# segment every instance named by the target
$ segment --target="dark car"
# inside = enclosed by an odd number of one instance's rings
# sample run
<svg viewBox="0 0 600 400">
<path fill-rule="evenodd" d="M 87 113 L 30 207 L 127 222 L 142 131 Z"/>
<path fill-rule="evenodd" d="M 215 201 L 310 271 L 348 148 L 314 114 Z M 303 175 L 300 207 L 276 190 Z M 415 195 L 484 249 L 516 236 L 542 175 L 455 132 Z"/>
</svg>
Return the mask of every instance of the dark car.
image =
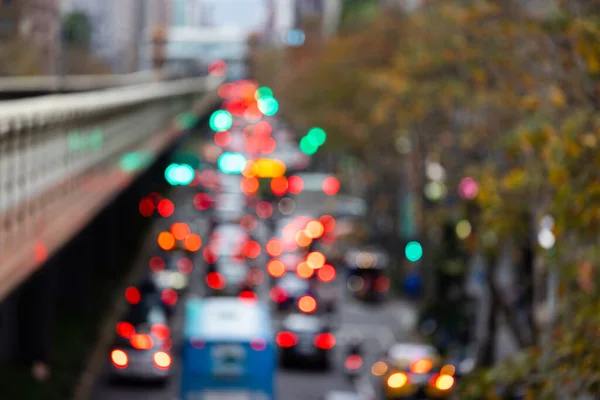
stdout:
<svg viewBox="0 0 600 400">
<path fill-rule="evenodd" d="M 327 320 L 320 316 L 294 313 L 287 316 L 282 320 L 279 331 L 276 337 L 276 342 L 280 350 L 280 362 L 283 367 L 303 366 L 308 365 L 317 367 L 323 369 L 329 369 L 331 363 L 332 351 L 336 343 L 336 339 L 331 330 Z"/>
<path fill-rule="evenodd" d="M 238 262 L 226 257 L 222 257 L 217 260 L 217 262 L 209 267 L 205 280 L 207 287 L 207 296 L 237 296 L 247 283 L 251 269 L 247 264 Z"/>
<path fill-rule="evenodd" d="M 171 374 L 172 359 L 171 352 L 172 345 L 171 332 L 167 320 L 167 316 L 164 309 L 157 298 L 146 296 L 138 304 L 132 305 L 126 314 L 116 326 L 116 338 L 109 353 L 110 363 L 109 377 L 113 379 L 144 380 L 165 382 Z"/>
</svg>

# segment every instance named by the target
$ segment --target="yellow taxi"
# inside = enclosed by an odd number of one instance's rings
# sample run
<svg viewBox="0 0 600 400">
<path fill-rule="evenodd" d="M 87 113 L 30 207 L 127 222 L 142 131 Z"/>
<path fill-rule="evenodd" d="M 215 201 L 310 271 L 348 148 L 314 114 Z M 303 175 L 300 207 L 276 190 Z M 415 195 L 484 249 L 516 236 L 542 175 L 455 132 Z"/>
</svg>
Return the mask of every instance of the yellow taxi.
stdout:
<svg viewBox="0 0 600 400">
<path fill-rule="evenodd" d="M 386 399 L 449 399 L 455 384 L 455 368 L 451 365 L 443 365 L 440 356 L 434 347 L 423 344 L 398 344 L 393 345 L 380 360 L 372 365 L 371 372 L 380 379 L 383 394 Z"/>
</svg>

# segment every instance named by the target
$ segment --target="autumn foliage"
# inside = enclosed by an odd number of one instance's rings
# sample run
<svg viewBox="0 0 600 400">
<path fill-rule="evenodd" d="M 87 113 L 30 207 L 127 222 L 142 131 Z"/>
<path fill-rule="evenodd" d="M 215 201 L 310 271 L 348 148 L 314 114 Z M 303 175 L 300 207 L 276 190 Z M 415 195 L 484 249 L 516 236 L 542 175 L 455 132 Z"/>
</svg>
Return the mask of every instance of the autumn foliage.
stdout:
<svg viewBox="0 0 600 400">
<path fill-rule="evenodd" d="M 395 146 L 400 137 L 410 136 L 421 156 L 436 160 L 446 168 L 448 190 L 453 192 L 463 177 L 472 176 L 480 185 L 470 214 L 476 251 L 482 252 L 493 262 L 503 244 L 527 236 L 545 214 L 553 216 L 556 242 L 551 252 L 538 246 L 536 250 L 542 270 L 557 271 L 560 278 L 558 313 L 549 324 L 551 333 L 523 342 L 523 352 L 466 384 L 461 399 L 484 398 L 497 381 L 524 383 L 535 399 L 571 398 L 600 391 L 600 293 L 598 285 L 600 206 L 600 24 L 594 14 L 560 7 L 555 13 L 534 18 L 516 2 L 468 1 L 428 1 L 426 6 L 410 14 L 387 10 L 371 25 L 335 38 L 323 48 L 304 56 L 306 63 L 285 63 L 282 75 L 257 76 L 262 83 L 273 86 L 282 101 L 284 112 L 297 126 L 318 125 L 329 131 L 330 143 L 361 155 L 366 164 L 376 165 L 376 159 L 400 157 Z M 467 211 L 443 206 L 436 211 L 448 214 Z"/>
</svg>

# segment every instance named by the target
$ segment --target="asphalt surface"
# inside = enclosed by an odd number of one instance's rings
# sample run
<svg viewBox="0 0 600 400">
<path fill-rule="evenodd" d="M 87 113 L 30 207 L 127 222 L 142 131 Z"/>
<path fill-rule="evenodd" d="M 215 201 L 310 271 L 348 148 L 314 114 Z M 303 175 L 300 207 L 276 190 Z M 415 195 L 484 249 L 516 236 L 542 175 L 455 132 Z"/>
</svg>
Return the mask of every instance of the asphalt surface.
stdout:
<svg viewBox="0 0 600 400">
<path fill-rule="evenodd" d="M 339 287 L 342 298 L 339 314 L 339 325 L 336 333 L 338 344 L 332 369 L 328 372 L 313 370 L 279 370 L 276 377 L 278 400 L 321 400 L 326 393 L 333 390 L 360 391 L 374 398 L 373 387 L 376 383 L 368 370 L 381 352 L 395 341 L 406 339 L 413 319 L 412 312 L 408 306 L 401 302 L 392 301 L 372 306 L 362 304 L 349 298 L 345 289 L 343 280 L 339 279 L 336 283 Z M 94 383 L 91 400 L 139 400 L 178 399 L 180 372 L 179 348 L 182 334 L 184 300 L 180 302 L 171 324 L 174 342 L 172 378 L 164 385 L 159 386 L 150 384 L 115 383 L 108 380 L 109 356 L 107 353 L 105 367 Z M 201 235 L 204 245 L 208 240 L 208 222 L 189 205 L 193 195 L 190 188 L 174 188 L 169 197 L 175 199 L 176 211 L 171 218 L 156 221 L 165 230 L 173 222 L 182 221 L 194 226 L 193 230 Z M 354 385 L 343 375 L 344 339 L 359 332 L 365 341 L 365 375 Z M 194 264 L 194 271 L 191 276 L 188 296 L 201 296 L 203 291 L 202 279 L 204 268 L 201 252 L 198 252 Z M 324 204 L 315 197 L 313 202 L 310 197 L 299 199 L 296 214 L 309 212 L 314 215 L 320 215 Z M 270 237 L 270 233 L 264 224 L 259 224 L 255 234 L 263 246 Z M 151 256 L 152 243 L 138 257 L 137 262 L 146 263 Z M 266 256 L 260 255 L 259 265 L 266 265 Z M 268 291 L 264 288 L 258 291 L 263 299 Z"/>
</svg>

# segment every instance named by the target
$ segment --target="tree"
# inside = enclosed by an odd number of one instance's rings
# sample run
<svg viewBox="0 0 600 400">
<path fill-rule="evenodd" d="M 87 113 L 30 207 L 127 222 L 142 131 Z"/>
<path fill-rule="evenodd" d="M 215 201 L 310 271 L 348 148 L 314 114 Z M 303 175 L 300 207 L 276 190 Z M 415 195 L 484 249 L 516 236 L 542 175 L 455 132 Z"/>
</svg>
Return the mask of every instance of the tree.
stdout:
<svg viewBox="0 0 600 400">
<path fill-rule="evenodd" d="M 487 259 L 488 277 L 494 275 L 501 247 L 513 241 L 523 251 L 523 274 L 532 279 L 532 249 L 548 268 L 561 273 L 559 310 L 551 338 L 541 341 L 532 317 L 524 333 L 515 311 L 490 278 L 487 283 L 493 301 L 489 321 L 490 336 L 479 361 L 489 365 L 493 360 L 492 336 L 498 312 L 504 314 L 523 350 L 517 357 L 465 385 L 464 398 L 480 398 L 500 381 L 523 383 L 533 391 L 534 398 L 574 398 L 583 393 L 595 393 L 599 381 L 597 361 L 600 357 L 597 335 L 600 330 L 600 294 L 597 289 L 598 273 L 592 262 L 598 258 L 597 230 L 600 205 L 597 147 L 600 136 L 599 96 L 597 79 L 600 72 L 600 35 L 597 20 L 564 7 L 553 19 L 541 21 L 532 18 L 515 2 L 470 1 L 429 1 L 427 6 L 407 16 L 387 11 L 373 25 L 333 40 L 325 50 L 314 54 L 313 61 L 296 69 L 289 65 L 286 77 L 274 82 L 284 107 L 294 111 L 292 119 L 299 126 L 318 124 L 328 128 L 329 144 L 357 153 L 374 172 L 373 180 L 384 185 L 410 178 L 417 193 L 423 193 L 425 180 L 420 178 L 425 158 L 436 159 L 446 168 L 450 203 L 443 203 L 431 213 L 439 217 L 424 219 L 426 230 L 431 230 L 453 215 L 462 215 L 473 224 L 472 243 Z M 418 161 L 414 176 L 400 175 L 395 144 L 399 137 L 412 141 L 412 153 Z M 540 218 L 546 213 L 555 217 L 553 232 L 557 244 L 551 253 L 533 243 Z M 455 188 L 466 175 L 478 182 L 478 192 L 474 200 L 459 200 Z M 531 283 L 526 284 L 528 312 L 532 315 Z"/>
<path fill-rule="evenodd" d="M 90 49 L 92 28 L 88 15 L 78 10 L 67 15 L 64 19 L 62 28 L 63 32 L 63 38 L 67 46 L 82 49 Z"/>
</svg>

